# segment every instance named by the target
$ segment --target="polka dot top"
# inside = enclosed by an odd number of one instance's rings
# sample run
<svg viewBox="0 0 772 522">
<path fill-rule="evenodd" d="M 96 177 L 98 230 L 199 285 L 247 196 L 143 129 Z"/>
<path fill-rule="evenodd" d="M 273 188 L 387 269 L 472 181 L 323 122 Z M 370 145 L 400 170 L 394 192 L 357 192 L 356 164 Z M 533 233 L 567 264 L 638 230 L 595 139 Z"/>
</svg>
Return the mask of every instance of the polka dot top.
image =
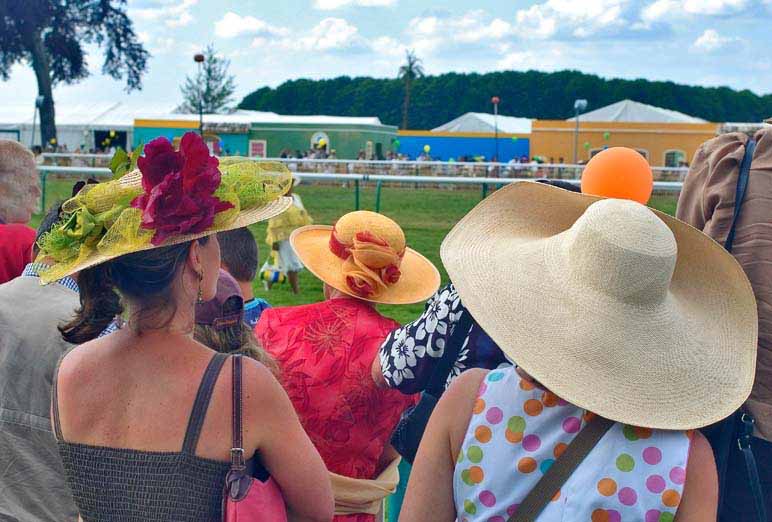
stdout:
<svg viewBox="0 0 772 522">
<path fill-rule="evenodd" d="M 490 372 L 481 384 L 467 432 L 454 470 L 454 497 L 458 520 L 462 522 L 505 522 L 592 415 L 546 391 L 542 390 L 519 378 L 513 367 Z M 681 499 L 691 438 L 691 432 L 654 430 L 624 425 L 616 423 L 580 465 L 538 517 L 538 522 L 562 521 L 615 522 L 627 521 L 672 522 Z"/>
</svg>

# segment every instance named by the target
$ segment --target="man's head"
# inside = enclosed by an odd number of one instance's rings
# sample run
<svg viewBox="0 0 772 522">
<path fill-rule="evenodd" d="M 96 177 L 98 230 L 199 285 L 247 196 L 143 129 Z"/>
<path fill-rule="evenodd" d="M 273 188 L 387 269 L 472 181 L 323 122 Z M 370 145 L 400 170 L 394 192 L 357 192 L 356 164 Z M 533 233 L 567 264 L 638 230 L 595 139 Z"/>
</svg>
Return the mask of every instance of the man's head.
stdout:
<svg viewBox="0 0 772 522">
<path fill-rule="evenodd" d="M 253 235 L 246 227 L 218 233 L 217 235 L 221 249 L 221 266 L 228 272 L 239 282 L 248 283 L 252 282 L 256 277 L 258 261 L 258 247 Z"/>
<path fill-rule="evenodd" d="M 10 140 L 0 140 L 0 220 L 9 223 L 27 223 L 36 207 L 40 192 L 40 186 L 34 156 L 30 151 L 18 142 Z"/>
</svg>

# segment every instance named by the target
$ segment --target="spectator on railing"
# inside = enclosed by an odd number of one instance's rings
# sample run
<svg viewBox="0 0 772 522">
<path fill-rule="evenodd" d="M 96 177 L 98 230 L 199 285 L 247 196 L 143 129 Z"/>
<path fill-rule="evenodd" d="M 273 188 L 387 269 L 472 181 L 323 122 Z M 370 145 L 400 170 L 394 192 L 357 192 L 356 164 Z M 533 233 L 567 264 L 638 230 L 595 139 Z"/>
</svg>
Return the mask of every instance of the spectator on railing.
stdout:
<svg viewBox="0 0 772 522">
<path fill-rule="evenodd" d="M 36 209 L 41 192 L 35 159 L 31 151 L 16 141 L 8 140 L 0 140 L 0 285 L 20 275 L 25 267 L 31 260 L 32 248 L 35 238 L 35 230 L 25 225 L 30 221 L 33 211 Z"/>
</svg>

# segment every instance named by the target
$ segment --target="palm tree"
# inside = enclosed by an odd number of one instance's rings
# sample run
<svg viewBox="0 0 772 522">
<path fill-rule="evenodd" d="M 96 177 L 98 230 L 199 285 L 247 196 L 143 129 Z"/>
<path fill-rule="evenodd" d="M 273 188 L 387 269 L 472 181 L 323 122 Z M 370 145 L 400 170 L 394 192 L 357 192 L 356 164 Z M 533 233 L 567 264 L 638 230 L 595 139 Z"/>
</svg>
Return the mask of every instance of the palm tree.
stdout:
<svg viewBox="0 0 772 522">
<path fill-rule="evenodd" d="M 402 129 L 408 129 L 408 114 L 409 110 L 411 85 L 414 80 L 424 75 L 424 71 L 420 59 L 416 57 L 415 53 L 411 50 L 406 50 L 406 63 L 400 67 L 398 77 L 401 80 L 405 82 L 405 93 L 403 103 Z"/>
</svg>

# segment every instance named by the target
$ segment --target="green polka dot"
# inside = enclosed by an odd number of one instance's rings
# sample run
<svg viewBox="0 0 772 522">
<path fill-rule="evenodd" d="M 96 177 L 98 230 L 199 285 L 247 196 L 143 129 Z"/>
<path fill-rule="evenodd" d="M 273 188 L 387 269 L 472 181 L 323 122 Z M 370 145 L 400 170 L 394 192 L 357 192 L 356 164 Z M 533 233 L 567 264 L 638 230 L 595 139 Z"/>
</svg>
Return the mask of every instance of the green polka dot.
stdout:
<svg viewBox="0 0 772 522">
<path fill-rule="evenodd" d="M 465 512 L 472 515 L 476 514 L 476 507 L 475 503 L 469 500 L 465 500 L 464 503 L 464 508 Z"/>
<path fill-rule="evenodd" d="M 467 452 L 467 456 L 470 461 L 474 463 L 479 463 L 483 457 L 483 453 L 480 447 L 476 446 L 470 446 Z"/>
<path fill-rule="evenodd" d="M 626 439 L 630 441 L 637 441 L 639 438 L 636 434 L 633 426 L 625 425 L 623 428 L 623 433 Z"/>
<path fill-rule="evenodd" d="M 462 470 L 461 475 L 462 481 L 466 484 L 470 486 L 474 485 L 471 480 L 470 478 L 470 474 L 469 469 L 466 469 Z"/>
<path fill-rule="evenodd" d="M 662 512 L 659 518 L 659 522 L 673 522 L 674 520 L 674 516 L 672 513 L 668 512 Z"/>
<path fill-rule="evenodd" d="M 525 431 L 526 423 L 524 418 L 520 416 L 513 416 L 508 420 L 507 425 L 510 431 L 517 433 L 521 433 Z"/>
<path fill-rule="evenodd" d="M 616 465 L 619 470 L 625 472 L 629 472 L 633 470 L 635 466 L 635 462 L 633 458 L 629 454 L 623 453 L 618 456 L 616 460 Z"/>
<path fill-rule="evenodd" d="M 502 372 L 493 372 L 488 375 L 488 381 L 492 382 L 496 382 L 500 380 L 504 377 L 504 373 Z"/>
</svg>

